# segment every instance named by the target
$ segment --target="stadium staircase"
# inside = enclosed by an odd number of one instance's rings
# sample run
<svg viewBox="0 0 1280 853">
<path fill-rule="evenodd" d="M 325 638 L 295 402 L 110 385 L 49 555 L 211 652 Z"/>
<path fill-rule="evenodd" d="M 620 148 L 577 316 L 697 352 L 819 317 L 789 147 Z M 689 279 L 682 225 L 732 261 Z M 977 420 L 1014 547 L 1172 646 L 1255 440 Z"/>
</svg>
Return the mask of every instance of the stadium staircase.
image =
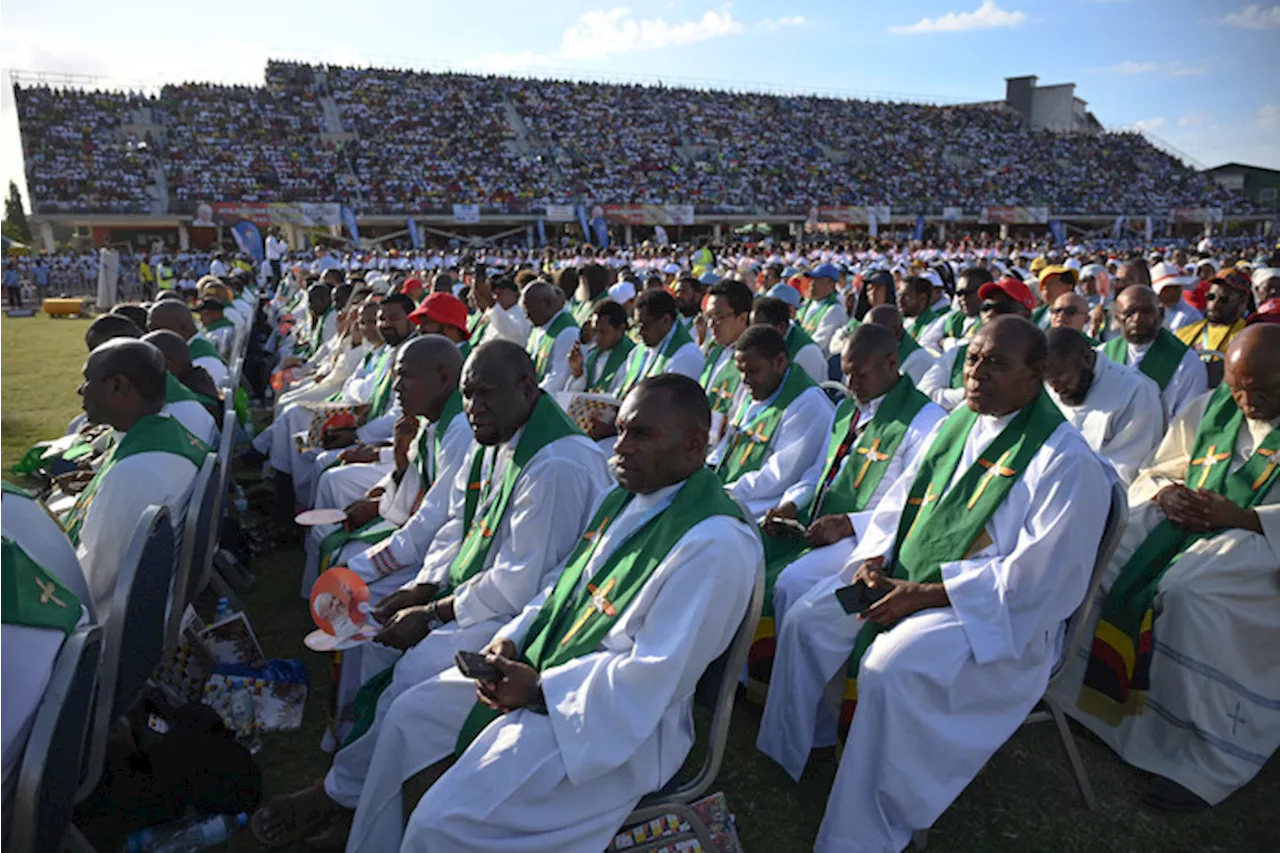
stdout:
<svg viewBox="0 0 1280 853">
<path fill-rule="evenodd" d="M 510 97 L 509 93 L 504 90 L 503 103 L 508 125 L 515 136 L 504 144 L 510 152 L 519 156 L 532 157 L 541 156 L 543 161 L 551 170 L 561 185 L 566 185 L 568 182 L 553 151 L 535 144 L 528 126 L 516 105 Z"/>
</svg>

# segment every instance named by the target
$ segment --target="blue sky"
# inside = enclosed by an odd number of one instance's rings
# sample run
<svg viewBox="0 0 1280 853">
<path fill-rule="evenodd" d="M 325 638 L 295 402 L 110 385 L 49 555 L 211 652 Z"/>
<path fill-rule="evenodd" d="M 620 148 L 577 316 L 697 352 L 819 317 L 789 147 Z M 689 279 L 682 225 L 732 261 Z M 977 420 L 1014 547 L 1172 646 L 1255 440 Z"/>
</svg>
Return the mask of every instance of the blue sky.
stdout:
<svg viewBox="0 0 1280 853">
<path fill-rule="evenodd" d="M 1280 167 L 1280 2 L 1163 0 L 931 0 L 924 2 L 681 0 L 648 3 L 493 0 L 468 5 L 436 0 L 341 2 L 247 6 L 242 16 L 225 7 L 150 2 L 63 0 L 55 5 L 5 3 L 0 21 L 0 63 L 5 79 L 0 127 L 0 164 L 5 182 L 20 175 L 20 151 L 8 75 L 12 69 L 97 75 L 117 87 L 183 81 L 260 82 L 267 57 L 440 69 L 469 69 L 522 74 L 701 81 L 703 85 L 901 95 L 943 101 L 1001 99 L 1006 76 L 1037 74 L 1041 83 L 1073 82 L 1096 116 L 1110 128 L 1141 126 L 1207 167 L 1231 160 Z"/>
</svg>

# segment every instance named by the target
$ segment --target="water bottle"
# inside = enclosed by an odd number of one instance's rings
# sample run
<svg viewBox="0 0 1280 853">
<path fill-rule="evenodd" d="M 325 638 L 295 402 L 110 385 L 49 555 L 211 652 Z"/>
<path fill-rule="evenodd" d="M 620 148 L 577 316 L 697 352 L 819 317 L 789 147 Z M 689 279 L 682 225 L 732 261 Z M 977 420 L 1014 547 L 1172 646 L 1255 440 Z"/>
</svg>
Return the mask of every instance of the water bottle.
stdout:
<svg viewBox="0 0 1280 853">
<path fill-rule="evenodd" d="M 233 503 L 238 514 L 243 514 L 247 512 L 248 506 L 247 498 L 243 489 L 237 482 L 234 486 L 234 494 Z"/>
<path fill-rule="evenodd" d="M 231 690 L 229 703 L 233 723 L 238 737 L 251 754 L 256 754 L 261 747 L 261 743 L 254 727 L 256 719 L 256 714 L 253 696 L 247 685 L 242 681 L 237 681 Z"/>
<path fill-rule="evenodd" d="M 229 839 L 235 830 L 247 826 L 248 816 L 245 812 L 234 815 L 221 815 L 205 818 L 193 818 L 161 826 L 139 830 L 128 837 L 125 846 L 125 853 L 191 853 L 221 844 Z"/>
<path fill-rule="evenodd" d="M 233 614 L 228 597 L 221 597 L 218 602 L 215 617 L 215 623 L 220 622 L 232 616 Z"/>
</svg>

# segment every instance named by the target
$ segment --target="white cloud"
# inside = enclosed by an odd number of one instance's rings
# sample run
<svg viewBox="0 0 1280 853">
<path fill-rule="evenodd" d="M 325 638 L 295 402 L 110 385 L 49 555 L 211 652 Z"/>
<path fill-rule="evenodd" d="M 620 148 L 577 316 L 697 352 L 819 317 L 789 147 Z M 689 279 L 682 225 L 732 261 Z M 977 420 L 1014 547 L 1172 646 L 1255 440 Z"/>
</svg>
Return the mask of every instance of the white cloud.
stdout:
<svg viewBox="0 0 1280 853">
<path fill-rule="evenodd" d="M 1180 117 L 1178 124 L 1182 127 L 1190 127 L 1202 125 L 1208 121 L 1210 117 L 1207 113 L 1199 112 L 1191 112 Z"/>
<path fill-rule="evenodd" d="M 1179 62 L 1175 62 L 1166 67 L 1165 73 L 1171 77 L 1181 77 L 1202 76 L 1208 73 L 1209 69 L 1207 65 L 1188 66 Z"/>
<path fill-rule="evenodd" d="M 744 31 L 744 25 L 734 18 L 727 3 L 718 9 L 706 11 L 700 19 L 669 23 L 664 18 L 636 19 L 629 8 L 619 7 L 606 11 L 595 10 L 584 13 L 562 36 L 558 56 L 571 59 L 599 59 L 618 54 L 687 45 L 721 37 L 739 35 Z"/>
<path fill-rule="evenodd" d="M 915 35 L 942 32 L 954 32 L 1017 27 L 1024 23 L 1027 17 L 1023 11 L 1007 11 L 997 6 L 995 0 L 984 0 L 977 10 L 970 12 L 950 12 L 935 18 L 924 18 L 912 25 L 896 25 L 889 28 L 890 33 L 903 35 Z"/>
<path fill-rule="evenodd" d="M 1255 123 L 1264 130 L 1280 130 L 1280 104 L 1273 103 L 1269 103 L 1262 106 L 1255 117 Z"/>
<path fill-rule="evenodd" d="M 1208 65 L 1190 66 L 1181 62 L 1159 63 L 1148 61 L 1125 60 L 1115 65 L 1104 67 L 1097 67 L 1086 69 L 1090 73 L 1115 74 L 1126 76 L 1132 76 L 1159 72 L 1169 77 L 1181 77 L 1200 76 L 1208 73 Z"/>
<path fill-rule="evenodd" d="M 797 16 L 782 17 L 774 19 L 766 18 L 759 21 L 756 25 L 757 29 L 768 31 L 774 31 L 780 29 L 808 26 L 810 22 L 802 15 L 796 15 Z"/>
<path fill-rule="evenodd" d="M 1101 70 L 1107 72 L 1116 73 L 1124 75 L 1134 75 L 1154 72 L 1159 70 L 1159 64 L 1152 62 L 1140 62 L 1132 60 L 1125 60 L 1118 64 Z"/>
<path fill-rule="evenodd" d="M 1140 120 L 1133 122 L 1128 129 L 1146 132 L 1153 132 L 1162 128 L 1165 124 L 1165 118 L 1161 117 L 1156 118 Z"/>
<path fill-rule="evenodd" d="M 1256 4 L 1252 4 L 1240 11 L 1228 14 L 1222 21 L 1229 25 L 1246 29 L 1263 30 L 1280 28 L 1280 5 L 1276 5 L 1266 8 Z"/>
</svg>

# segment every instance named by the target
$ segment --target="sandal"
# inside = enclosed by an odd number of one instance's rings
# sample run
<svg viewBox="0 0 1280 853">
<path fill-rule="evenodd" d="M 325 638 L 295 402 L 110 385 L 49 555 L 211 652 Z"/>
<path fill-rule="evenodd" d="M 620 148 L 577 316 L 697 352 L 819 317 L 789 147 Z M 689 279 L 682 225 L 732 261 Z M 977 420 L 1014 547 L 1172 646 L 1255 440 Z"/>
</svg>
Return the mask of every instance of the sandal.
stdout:
<svg viewBox="0 0 1280 853">
<path fill-rule="evenodd" d="M 344 809 L 329 799 L 323 790 L 322 782 L 310 787 L 278 799 L 254 812 L 249 823 L 251 832 L 259 844 L 271 848 L 280 848 L 297 844 L 326 829 L 333 817 Z"/>
</svg>

